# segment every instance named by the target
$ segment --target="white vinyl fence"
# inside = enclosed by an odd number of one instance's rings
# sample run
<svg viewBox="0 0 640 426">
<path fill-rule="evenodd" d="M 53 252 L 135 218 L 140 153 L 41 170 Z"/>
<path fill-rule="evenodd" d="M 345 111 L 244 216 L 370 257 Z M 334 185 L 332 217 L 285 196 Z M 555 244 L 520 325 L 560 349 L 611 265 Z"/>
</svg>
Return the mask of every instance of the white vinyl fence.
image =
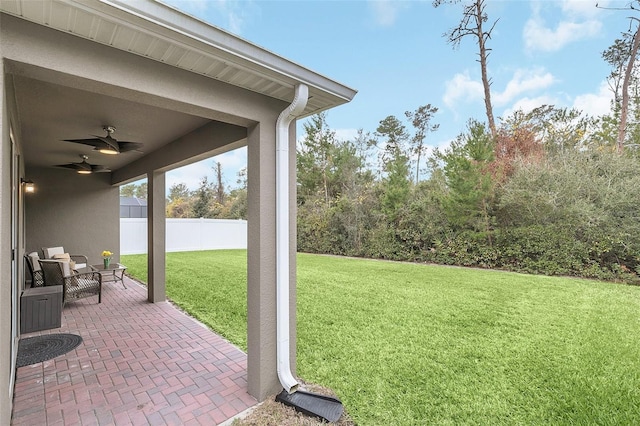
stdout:
<svg viewBox="0 0 640 426">
<path fill-rule="evenodd" d="M 247 249 L 247 220 L 201 219 L 166 219 L 166 251 L 170 252 L 221 249 Z M 120 218 L 120 255 L 147 253 L 147 218 Z"/>
</svg>

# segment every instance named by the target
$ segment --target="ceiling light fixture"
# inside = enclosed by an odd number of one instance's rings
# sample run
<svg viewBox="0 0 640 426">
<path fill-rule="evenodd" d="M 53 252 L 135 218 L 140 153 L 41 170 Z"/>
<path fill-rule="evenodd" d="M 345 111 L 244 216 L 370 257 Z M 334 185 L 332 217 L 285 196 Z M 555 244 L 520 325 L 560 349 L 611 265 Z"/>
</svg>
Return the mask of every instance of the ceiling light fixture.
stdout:
<svg viewBox="0 0 640 426">
<path fill-rule="evenodd" d="M 133 151 L 141 152 L 140 149 L 143 145 L 142 143 L 134 142 L 119 141 L 112 137 L 112 135 L 117 129 L 113 126 L 108 125 L 103 126 L 103 130 L 107 132 L 107 136 L 100 136 L 94 135 L 94 138 L 90 139 L 80 139 L 66 140 L 64 141 L 78 143 L 91 146 L 97 151 L 104 154 L 115 155 L 122 153 Z"/>
<path fill-rule="evenodd" d="M 79 163 L 74 163 L 59 165 L 56 167 L 60 167 L 75 170 L 78 174 L 82 174 L 84 175 L 101 172 L 110 172 L 111 170 L 106 167 L 102 165 L 97 165 L 88 163 L 87 160 L 90 158 L 86 155 L 80 153 L 80 157 L 83 161 Z"/>
</svg>

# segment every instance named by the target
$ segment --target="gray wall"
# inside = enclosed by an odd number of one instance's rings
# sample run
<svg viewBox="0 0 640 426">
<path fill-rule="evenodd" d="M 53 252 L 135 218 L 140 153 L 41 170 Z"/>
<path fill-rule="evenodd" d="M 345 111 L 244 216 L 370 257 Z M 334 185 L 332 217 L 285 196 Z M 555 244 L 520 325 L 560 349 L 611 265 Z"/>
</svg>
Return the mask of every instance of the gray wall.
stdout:
<svg viewBox="0 0 640 426">
<path fill-rule="evenodd" d="M 4 71 L 0 79 L 0 93 L 2 93 L 0 115 L 0 134 L 2 142 L 0 149 L 0 196 L 0 283 L 0 334 L 0 345 L 2 349 L 0 375 L 0 424 L 6 425 L 10 423 L 11 407 L 11 398 L 12 394 L 9 388 L 11 373 L 10 364 L 11 354 L 10 350 L 12 313 L 11 290 L 12 285 L 11 278 L 11 193 L 8 189 L 11 187 L 10 176 L 10 160 L 11 162 L 9 130 L 8 107 L 4 89 Z M 0 62 L 0 70 L 4 70 L 3 62 Z"/>
<path fill-rule="evenodd" d="M 71 170 L 50 168 L 27 170 L 28 176 L 36 185 L 36 192 L 27 196 L 25 200 L 26 228 L 26 252 L 37 251 L 41 254 L 41 247 L 63 246 L 68 253 L 87 255 L 90 263 L 100 263 L 102 250 L 109 250 L 115 253 L 114 260 L 119 261 L 119 194 L 118 188 L 110 186 L 110 173 L 99 173 L 88 175 L 81 175 Z"/>
</svg>

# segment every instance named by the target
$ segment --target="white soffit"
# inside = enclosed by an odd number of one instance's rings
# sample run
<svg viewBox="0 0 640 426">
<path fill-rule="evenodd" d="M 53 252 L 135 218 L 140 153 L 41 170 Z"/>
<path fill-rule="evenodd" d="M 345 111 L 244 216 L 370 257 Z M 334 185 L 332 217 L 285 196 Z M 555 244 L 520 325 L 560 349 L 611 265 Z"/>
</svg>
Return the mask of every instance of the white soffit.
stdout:
<svg viewBox="0 0 640 426">
<path fill-rule="evenodd" d="M 202 75 L 288 102 L 293 100 L 294 88 L 297 83 L 304 83 L 309 86 L 310 98 L 303 115 L 307 116 L 348 102 L 355 96 L 356 91 L 231 34 L 159 2 L 150 0 L 1 0 L 0 11 L 52 28 Z"/>
</svg>

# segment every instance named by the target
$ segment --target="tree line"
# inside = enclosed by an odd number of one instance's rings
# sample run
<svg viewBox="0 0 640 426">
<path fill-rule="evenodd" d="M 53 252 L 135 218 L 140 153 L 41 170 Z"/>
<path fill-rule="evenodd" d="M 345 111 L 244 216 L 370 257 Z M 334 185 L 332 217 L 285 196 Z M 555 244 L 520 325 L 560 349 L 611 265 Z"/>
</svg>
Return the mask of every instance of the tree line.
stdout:
<svg viewBox="0 0 640 426">
<path fill-rule="evenodd" d="M 393 117 L 384 118 L 373 136 L 362 132 L 352 140 L 338 140 L 328 126 L 325 115 L 314 116 L 305 126 L 306 134 L 300 143 L 298 158 L 298 250 L 308 252 L 481 267 L 554 275 L 568 275 L 635 282 L 640 271 L 640 166 L 637 150 L 617 151 L 616 129 L 607 126 L 608 117 L 596 119 L 584 117 L 576 110 L 542 106 L 528 113 L 519 111 L 497 123 L 495 139 L 484 123 L 470 119 L 467 129 L 445 149 L 432 151 L 425 161 L 425 179 L 416 180 L 411 168 L 418 169 L 417 155 L 409 155 L 414 146 L 403 125 Z"/>
<path fill-rule="evenodd" d="M 246 219 L 247 213 L 247 191 L 246 168 L 241 169 L 237 176 L 236 186 L 232 190 L 224 183 L 222 163 L 216 161 L 212 168 L 214 181 L 210 181 L 207 175 L 201 177 L 198 187 L 193 191 L 184 183 L 175 183 L 169 189 L 166 201 L 166 218 L 208 218 L 231 219 Z M 120 188 L 120 196 L 135 197 L 147 200 L 147 182 L 138 184 L 134 183 L 125 185 Z"/>
<path fill-rule="evenodd" d="M 403 114 L 410 128 L 394 115 L 383 118 L 373 133 L 360 130 L 355 138 L 340 140 L 323 113 L 308 118 L 297 147 L 297 241 L 298 251 L 501 269 L 531 273 L 575 276 L 640 283 L 640 82 L 636 58 L 640 41 L 640 30 L 634 17 L 628 30 L 601 55 L 612 68 L 608 80 L 613 96 L 610 113 L 595 118 L 575 109 L 544 105 L 529 111 L 514 111 L 509 117 L 494 118 L 491 102 L 491 80 L 487 70 L 491 32 L 499 20 L 489 23 L 484 0 L 463 1 L 463 15 L 459 25 L 444 35 L 455 48 L 466 36 L 477 42 L 485 96 L 486 123 L 470 118 L 465 129 L 446 148 L 429 150 L 428 139 L 440 126 L 433 119 L 439 108 L 429 103 Z M 247 218 L 246 169 L 238 175 L 238 189 L 227 190 L 223 184 L 221 164 L 215 164 L 212 183 L 205 175 L 196 190 L 190 191 L 184 183 L 171 186 L 167 202 L 167 217 Z M 436 0 L 434 6 L 458 1 Z M 626 10 L 638 11 L 638 0 Z"/>
<path fill-rule="evenodd" d="M 425 138 L 439 127 L 432 122 L 437 108 L 429 103 L 405 114 L 412 128 L 408 130 L 395 115 L 382 119 L 373 135 L 362 131 L 353 140 L 339 141 L 323 113 L 310 119 L 304 126 L 305 134 L 298 148 L 298 250 L 310 252 L 491 268 L 552 275 L 567 275 L 638 283 L 640 270 L 640 161 L 640 89 L 636 59 L 640 38 L 638 19 L 631 18 L 629 27 L 602 55 L 612 70 L 607 80 L 614 96 L 609 114 L 593 118 L 575 109 L 544 105 L 527 112 L 518 110 L 507 117 L 495 119 L 491 102 L 491 79 L 487 71 L 491 34 L 498 21 L 489 22 L 484 0 L 464 1 L 460 24 L 443 35 L 455 48 L 463 38 L 472 38 L 477 45 L 485 98 L 486 123 L 472 118 L 463 132 L 444 149 L 426 152 Z M 636 12 L 640 3 L 634 0 L 624 9 Z M 435 0 L 434 7 L 458 1 Z"/>
</svg>

